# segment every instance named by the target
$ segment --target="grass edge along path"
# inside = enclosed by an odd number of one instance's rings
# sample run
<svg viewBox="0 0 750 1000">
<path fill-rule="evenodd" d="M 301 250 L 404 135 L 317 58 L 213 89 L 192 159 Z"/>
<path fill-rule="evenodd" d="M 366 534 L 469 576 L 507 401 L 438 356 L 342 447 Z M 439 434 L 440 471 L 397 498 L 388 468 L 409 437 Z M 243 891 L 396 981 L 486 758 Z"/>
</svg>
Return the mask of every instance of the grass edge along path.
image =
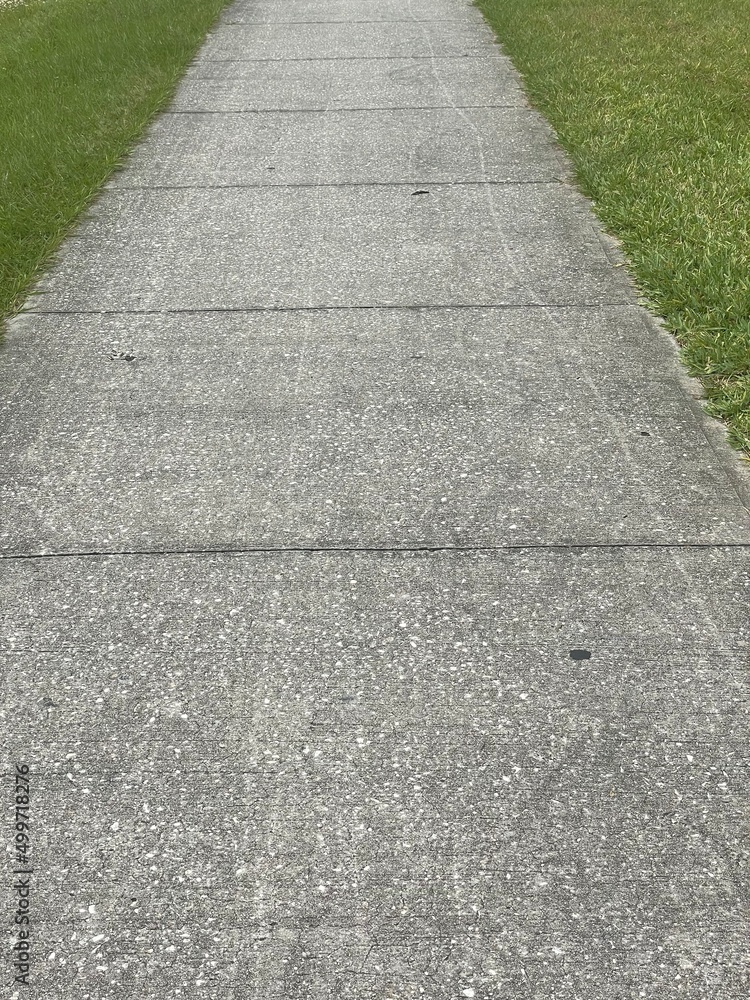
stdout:
<svg viewBox="0 0 750 1000">
<path fill-rule="evenodd" d="M 547 118 L 572 161 L 580 189 L 589 197 L 603 226 L 618 239 L 644 302 L 678 339 L 688 371 L 702 380 L 709 413 L 727 422 L 731 444 L 750 455 L 750 58 L 750 0 L 564 0 L 475 0 L 522 77 L 531 103 Z"/>
<path fill-rule="evenodd" d="M 186 67 L 228 0 L 31 0 L 19 6 L 0 8 L 0 277 L 0 322 L 20 309 L 31 286 L 75 222 L 144 131 L 151 119 L 169 100 Z"/>
</svg>

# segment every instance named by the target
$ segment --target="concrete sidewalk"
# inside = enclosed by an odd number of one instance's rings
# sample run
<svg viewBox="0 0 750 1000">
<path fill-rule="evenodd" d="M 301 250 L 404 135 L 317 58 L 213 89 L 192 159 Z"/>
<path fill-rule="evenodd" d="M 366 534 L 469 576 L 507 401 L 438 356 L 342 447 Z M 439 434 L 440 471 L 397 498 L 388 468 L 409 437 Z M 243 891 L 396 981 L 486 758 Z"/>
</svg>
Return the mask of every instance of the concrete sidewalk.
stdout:
<svg viewBox="0 0 750 1000">
<path fill-rule="evenodd" d="M 750 479 L 703 410 L 669 339 L 639 306 L 618 254 L 568 181 L 566 165 L 478 12 L 461 0 L 237 0 L 208 39 L 174 101 L 71 239 L 0 348 L 2 518 L 0 575 L 6 769 L 32 768 L 32 987 L 11 995 L 67 1000 L 170 998 L 296 1000 L 495 1000 L 744 1000 L 748 993 L 747 799 Z"/>
</svg>

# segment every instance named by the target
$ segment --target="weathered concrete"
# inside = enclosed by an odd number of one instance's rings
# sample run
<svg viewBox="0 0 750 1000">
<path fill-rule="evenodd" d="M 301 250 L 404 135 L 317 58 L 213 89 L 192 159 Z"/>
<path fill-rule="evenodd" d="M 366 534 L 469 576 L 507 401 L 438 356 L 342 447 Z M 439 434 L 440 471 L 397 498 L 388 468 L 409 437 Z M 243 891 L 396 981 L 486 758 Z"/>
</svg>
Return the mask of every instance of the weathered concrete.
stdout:
<svg viewBox="0 0 750 1000">
<path fill-rule="evenodd" d="M 38 963 L 41 995 L 147 996 L 246 997 L 411 997 L 580 996 L 706 996 L 744 995 L 741 806 L 748 789 L 742 715 L 746 695 L 742 656 L 748 649 L 746 554 L 718 548 L 707 550 L 577 550 L 423 554 L 306 554 L 88 559 L 16 563 L 5 578 L 16 608 L 11 638 L 20 648 L 9 676 L 9 709 L 27 717 L 22 749 L 35 763 L 39 948 L 69 961 Z"/>
<path fill-rule="evenodd" d="M 44 311 L 176 310 L 377 306 L 415 306 L 621 303 L 631 298 L 624 271 L 616 268 L 582 204 L 558 184 L 444 184 L 425 189 L 416 182 L 399 185 L 141 189 L 111 191 L 61 252 L 59 265 L 42 283 L 34 308 Z"/>
<path fill-rule="evenodd" d="M 404 22 L 411 24 L 415 22 L 454 21 L 466 23 L 471 6 L 466 0 L 408 0 L 408 4 L 400 0 L 381 0 L 375 4 L 370 0 L 262 0 L 252 4 L 238 5 L 227 12 L 222 24 L 315 23 L 355 22 L 359 23 Z"/>
<path fill-rule="evenodd" d="M 506 61 L 490 52 L 483 56 L 468 58 L 410 58 L 283 61 L 213 62 L 201 58 L 189 70 L 172 105 L 173 111 L 201 111 L 211 113 L 231 111 L 370 109 L 396 110 L 407 108 L 460 108 L 524 106 L 523 94 L 518 79 Z"/>
<path fill-rule="evenodd" d="M 468 15 L 457 21 L 433 21 L 427 23 L 401 19 L 394 22 L 345 22 L 315 23 L 283 22 L 259 24 L 225 24 L 212 34 L 203 49 L 203 55 L 208 61 L 303 60 L 365 58 L 371 59 L 464 57 L 486 52 L 493 44 L 493 37 L 489 28 L 482 23 L 471 23 L 473 19 Z"/>
<path fill-rule="evenodd" d="M 528 112 L 521 107 L 500 108 L 455 108 L 341 111 L 199 114 L 166 114 L 153 126 L 151 140 L 136 151 L 126 172 L 116 175 L 112 185 L 119 188 L 147 187 L 358 184 L 402 184 L 407 176 L 412 183 L 449 184 L 459 175 L 463 182 L 527 183 L 556 181 L 565 170 L 542 130 L 528 131 Z"/>
<path fill-rule="evenodd" d="M 750 542 L 741 501 L 726 477 L 717 477 L 717 456 L 708 445 L 695 406 L 690 406 L 669 345 L 645 326 L 637 306 L 596 309 L 352 309 L 211 313 L 28 316 L 5 359 L 6 374 L 17 390 L 2 407 L 12 449 L 6 523 L 0 529 L 0 550 L 15 552 L 268 547 L 453 546 L 619 542 Z M 34 340 L 39 361 L 28 364 L 28 346 Z M 90 407 L 94 384 L 98 403 Z"/>
<path fill-rule="evenodd" d="M 749 481 L 680 369 L 673 344 L 639 306 L 617 252 L 567 181 L 567 168 L 476 10 L 460 0 L 241 0 L 228 10 L 165 113 L 71 239 L 0 348 L 0 473 L 5 511 L 0 524 L 4 762 L 32 767 L 33 949 L 31 996 L 44 1000 L 304 998 L 308 1000 L 517 1000 L 744 1000 L 748 993 L 746 863 L 750 534 Z"/>
</svg>

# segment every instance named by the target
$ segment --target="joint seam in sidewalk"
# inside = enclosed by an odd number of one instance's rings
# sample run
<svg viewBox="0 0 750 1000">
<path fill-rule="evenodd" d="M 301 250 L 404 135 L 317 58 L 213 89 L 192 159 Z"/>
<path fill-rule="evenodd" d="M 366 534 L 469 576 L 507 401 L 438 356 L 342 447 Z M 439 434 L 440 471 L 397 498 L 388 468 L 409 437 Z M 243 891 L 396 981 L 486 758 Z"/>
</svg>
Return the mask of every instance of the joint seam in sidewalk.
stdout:
<svg viewBox="0 0 750 1000">
<path fill-rule="evenodd" d="M 299 108 L 258 108 L 217 110 L 213 109 L 174 109 L 166 110 L 160 114 L 160 118 L 185 115 L 251 115 L 274 114 L 319 114 L 403 112 L 412 112 L 446 110 L 454 111 L 477 110 L 513 109 L 531 114 L 535 113 L 525 104 L 514 103 L 512 104 L 449 105 L 403 106 L 339 107 Z M 194 78 L 204 82 L 212 82 L 211 78 Z"/>
<path fill-rule="evenodd" d="M 655 542 L 627 542 L 559 543 L 524 543 L 501 545 L 475 545 L 355 546 L 273 546 L 208 548 L 183 548 L 100 550 L 96 549 L 30 553 L 0 553 L 0 560 L 8 562 L 13 561 L 48 560 L 67 558 L 107 558 L 111 557 L 233 555 L 273 555 L 290 553 L 309 554 L 405 554 L 455 552 L 459 553 L 520 551 L 537 552 L 604 550 L 701 550 L 750 549 L 750 542 L 681 543 Z"/>
<path fill-rule="evenodd" d="M 263 21 L 243 20 L 230 21 L 222 19 L 221 25 L 262 27 L 266 28 L 291 25 L 325 26 L 336 25 L 367 25 L 400 24 L 425 25 L 446 23 L 451 24 L 465 22 L 465 18 L 437 18 L 421 19 L 413 18 L 399 18 L 372 20 L 331 20 L 327 21 L 319 20 Z M 216 37 L 216 31 L 209 37 Z"/>
<path fill-rule="evenodd" d="M 322 312 L 332 311 L 389 310 L 438 311 L 449 310 L 496 310 L 527 309 L 556 310 L 603 309 L 628 307 L 639 308 L 635 302 L 614 300 L 606 303 L 561 303 L 457 304 L 436 305 L 422 304 L 378 305 L 349 305 L 279 306 L 215 307 L 202 308 L 140 309 L 85 310 L 81 309 L 29 309 L 18 314 L 17 317 L 47 315 L 74 316 L 78 315 L 99 316 L 155 315 L 273 313 Z"/>
<path fill-rule="evenodd" d="M 315 189 L 326 188 L 341 189 L 384 188 L 402 187 L 407 188 L 418 186 L 460 187 L 495 186 L 499 187 L 520 186 L 559 186 L 563 181 L 559 178 L 549 180 L 467 181 L 433 180 L 393 181 L 352 181 L 312 183 L 308 182 L 277 182 L 244 184 L 240 183 L 214 184 L 203 184 L 187 183 L 183 184 L 147 183 L 129 185 L 119 184 L 110 186 L 110 190 L 121 191 L 186 190 L 264 190 L 271 189 Z"/>
<path fill-rule="evenodd" d="M 453 59 L 463 61 L 470 59 L 478 59 L 490 62 L 496 67 L 499 58 L 502 62 L 503 57 L 490 52 L 484 55 L 467 54 L 459 56 L 406 55 L 394 56 L 378 56 L 374 55 L 358 56 L 302 57 L 277 57 L 259 56 L 255 58 L 202 58 L 199 65 L 223 64 L 268 63 L 329 62 L 366 61 L 396 61 L 407 62 L 424 61 L 432 64 L 437 60 Z"/>
</svg>

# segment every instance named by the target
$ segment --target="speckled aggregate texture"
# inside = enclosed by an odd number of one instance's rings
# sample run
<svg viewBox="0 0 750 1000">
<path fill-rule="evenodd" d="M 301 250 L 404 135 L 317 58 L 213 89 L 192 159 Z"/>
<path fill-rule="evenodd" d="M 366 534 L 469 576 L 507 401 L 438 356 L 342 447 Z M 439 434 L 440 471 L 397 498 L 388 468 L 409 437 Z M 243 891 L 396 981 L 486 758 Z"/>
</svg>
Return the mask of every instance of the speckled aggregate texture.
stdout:
<svg viewBox="0 0 750 1000">
<path fill-rule="evenodd" d="M 477 11 L 461 0 L 240 0 L 227 10 L 163 116 L 99 199 L 0 346 L 0 636 L 3 764 L 9 817 L 16 763 L 31 767 L 31 986 L 12 983 L 14 887 L 4 879 L 5 959 L 1 992 L 15 1000 L 741 1000 L 748 996 L 748 663 L 750 647 L 750 526 L 748 477 L 701 406 L 670 341 L 638 304 L 618 254 L 568 180 L 569 169 Z"/>
</svg>

